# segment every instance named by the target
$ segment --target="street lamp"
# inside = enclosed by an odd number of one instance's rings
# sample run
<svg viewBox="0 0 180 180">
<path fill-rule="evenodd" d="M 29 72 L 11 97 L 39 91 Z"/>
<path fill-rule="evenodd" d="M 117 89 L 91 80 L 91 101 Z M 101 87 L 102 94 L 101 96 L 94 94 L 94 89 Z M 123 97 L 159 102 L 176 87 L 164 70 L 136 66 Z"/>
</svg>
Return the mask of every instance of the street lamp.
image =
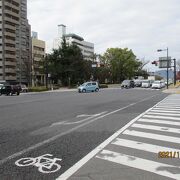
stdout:
<svg viewBox="0 0 180 180">
<path fill-rule="evenodd" d="M 168 54 L 168 47 L 165 49 L 158 49 L 157 52 L 166 51 L 167 53 L 167 88 L 168 90 L 168 85 L 169 81 L 168 83 L 169 79 L 169 71 L 168 73 L 169 69 Z"/>
</svg>

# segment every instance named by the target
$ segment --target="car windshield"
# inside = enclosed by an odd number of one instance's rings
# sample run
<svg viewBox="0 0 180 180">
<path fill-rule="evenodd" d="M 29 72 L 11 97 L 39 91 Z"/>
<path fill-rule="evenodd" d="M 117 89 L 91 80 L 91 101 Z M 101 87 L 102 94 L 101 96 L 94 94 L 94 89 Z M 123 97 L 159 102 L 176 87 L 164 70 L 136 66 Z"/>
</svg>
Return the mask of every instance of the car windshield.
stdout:
<svg viewBox="0 0 180 180">
<path fill-rule="evenodd" d="M 158 81 L 156 81 L 152 84 L 160 84 L 160 82 Z"/>
<path fill-rule="evenodd" d="M 142 81 L 142 83 L 149 83 L 149 81 Z"/>
<path fill-rule="evenodd" d="M 130 80 L 125 80 L 121 83 L 123 84 L 127 84 L 130 83 Z"/>
</svg>

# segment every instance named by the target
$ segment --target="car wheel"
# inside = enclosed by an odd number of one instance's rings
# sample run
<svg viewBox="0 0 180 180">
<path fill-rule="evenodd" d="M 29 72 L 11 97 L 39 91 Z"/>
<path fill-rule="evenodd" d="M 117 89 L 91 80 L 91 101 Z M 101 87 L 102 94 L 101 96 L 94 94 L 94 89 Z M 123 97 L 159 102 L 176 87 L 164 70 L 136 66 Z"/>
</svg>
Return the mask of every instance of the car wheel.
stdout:
<svg viewBox="0 0 180 180">
<path fill-rule="evenodd" d="M 82 92 L 85 93 L 86 91 L 86 89 L 83 89 Z"/>
<path fill-rule="evenodd" d="M 19 92 L 15 93 L 17 94 L 18 97 L 20 93 Z"/>
<path fill-rule="evenodd" d="M 98 92 L 100 90 L 97 88 L 96 87 L 95 92 Z"/>
</svg>

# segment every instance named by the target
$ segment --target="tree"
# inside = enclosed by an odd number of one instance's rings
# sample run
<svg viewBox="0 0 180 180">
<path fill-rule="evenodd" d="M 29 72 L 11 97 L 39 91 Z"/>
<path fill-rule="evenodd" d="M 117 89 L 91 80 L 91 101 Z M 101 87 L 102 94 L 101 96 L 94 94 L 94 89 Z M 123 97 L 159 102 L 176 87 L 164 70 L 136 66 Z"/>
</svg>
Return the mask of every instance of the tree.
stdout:
<svg viewBox="0 0 180 180">
<path fill-rule="evenodd" d="M 47 59 L 48 63 L 48 73 L 50 73 L 55 83 L 58 83 L 59 80 L 63 83 L 61 84 L 66 86 L 69 85 L 74 85 L 78 83 L 83 82 L 84 79 L 88 78 L 89 75 L 88 74 L 91 67 L 90 63 L 87 61 L 85 61 L 84 62 L 82 53 L 80 49 L 77 45 L 71 44 L 67 44 L 65 38 L 64 38 L 60 47 L 58 48 L 60 49 L 53 49 L 53 51 L 52 53 L 48 55 Z"/>
<path fill-rule="evenodd" d="M 102 62 L 104 62 L 105 65 L 110 68 L 110 71 L 112 75 L 113 81 L 114 82 L 121 82 L 125 79 L 130 79 L 135 76 L 135 75 L 142 63 L 136 59 L 136 57 L 132 51 L 133 50 L 128 50 L 128 48 L 123 48 L 125 49 L 119 48 L 109 48 L 111 49 L 107 49 L 107 50 L 101 58 L 100 58 Z"/>
</svg>

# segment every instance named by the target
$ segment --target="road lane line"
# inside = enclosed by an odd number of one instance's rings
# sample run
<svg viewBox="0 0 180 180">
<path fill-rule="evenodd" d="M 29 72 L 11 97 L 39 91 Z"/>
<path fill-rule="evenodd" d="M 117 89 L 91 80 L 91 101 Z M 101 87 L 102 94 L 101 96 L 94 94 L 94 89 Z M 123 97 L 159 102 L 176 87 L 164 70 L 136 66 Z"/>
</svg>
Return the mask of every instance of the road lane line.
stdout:
<svg viewBox="0 0 180 180">
<path fill-rule="evenodd" d="M 128 128 L 135 122 L 145 114 L 149 111 L 153 109 L 154 107 L 162 102 L 167 98 L 168 98 L 168 96 L 162 100 L 155 105 L 138 116 L 132 120 L 127 124 L 119 130 L 116 132 L 102 143 L 93 150 L 88 154 L 80 160 L 70 168 L 58 177 L 56 180 L 66 180 L 82 167 L 84 165 L 98 153 L 102 150 L 110 143 L 116 138 L 124 131 Z"/>
<path fill-rule="evenodd" d="M 162 124 L 173 125 L 180 126 L 180 122 L 170 121 L 155 119 L 146 119 L 142 118 L 137 121 L 139 122 L 144 122 L 149 123 Z"/>
<path fill-rule="evenodd" d="M 175 143 L 180 144 L 180 138 L 176 137 L 163 135 L 152 133 L 143 132 L 139 131 L 131 130 L 126 130 L 122 133 L 125 135 L 134 136 L 144 138 L 156 140 L 158 140 L 162 141 Z"/>
<path fill-rule="evenodd" d="M 137 102 L 133 103 L 121 108 L 114 111 L 110 112 L 106 114 L 95 118 L 90 120 L 91 121 L 86 121 L 86 122 L 75 127 L 74 127 L 67 131 L 54 136 L 48 139 L 27 148 L 23 150 L 13 154 L 1 160 L 0 161 L 0 165 L 1 165 L 8 161 L 24 154 L 31 151 L 44 145 L 56 140 L 57 139 L 78 129 L 93 122 L 103 118 L 110 115 L 118 112 L 125 109 L 142 102 L 152 98 L 161 94 L 157 94 L 152 96 L 151 96 L 147 98 L 145 98 Z M 164 100 L 163 98 L 162 102 Z M 161 102 L 160 100 L 159 104 Z M 151 107 L 150 109 L 152 109 Z M 143 114 L 144 116 L 144 113 Z"/>
<path fill-rule="evenodd" d="M 155 153 L 157 154 L 156 157 L 157 155 L 158 157 L 158 152 L 162 151 L 169 152 L 180 152 L 180 149 L 170 148 L 162 146 L 155 145 L 142 142 L 138 141 L 129 140 L 127 139 L 117 138 L 114 142 L 110 143 L 117 146 L 127 147 L 128 148 L 140 150 L 148 152 Z"/>
<path fill-rule="evenodd" d="M 149 115 L 144 115 L 144 117 L 149 118 L 153 118 L 162 119 L 166 119 L 171 120 L 169 119 L 174 120 L 180 120 L 180 118 L 172 117 L 163 116 L 159 116 L 153 115 L 155 116 Z"/>
<path fill-rule="evenodd" d="M 168 177 L 174 179 L 180 179 L 180 169 L 178 166 L 174 166 L 162 163 L 160 163 L 153 161 L 140 158 L 134 156 L 130 156 L 128 155 L 115 152 L 106 150 L 104 150 L 99 154 L 101 155 L 96 156 L 96 158 L 104 160 L 109 161 L 123 165 L 134 168 L 150 172 L 163 176 Z M 178 173 L 173 173 L 173 171 L 174 170 Z M 171 169 L 172 171 L 168 170 Z"/>
<path fill-rule="evenodd" d="M 72 122 L 65 121 L 53 123 L 50 127 L 52 127 L 58 125 L 67 125 L 78 124 L 86 121 L 94 118 L 99 116 L 108 112 L 109 111 L 105 111 L 103 112 L 98 114 L 92 115 L 89 117 L 78 121 Z"/>
<path fill-rule="evenodd" d="M 177 128 L 173 128 L 161 126 L 150 125 L 138 124 L 134 124 L 130 127 L 144 129 L 153 130 L 165 132 L 174 133 L 180 134 L 180 129 Z"/>
</svg>

